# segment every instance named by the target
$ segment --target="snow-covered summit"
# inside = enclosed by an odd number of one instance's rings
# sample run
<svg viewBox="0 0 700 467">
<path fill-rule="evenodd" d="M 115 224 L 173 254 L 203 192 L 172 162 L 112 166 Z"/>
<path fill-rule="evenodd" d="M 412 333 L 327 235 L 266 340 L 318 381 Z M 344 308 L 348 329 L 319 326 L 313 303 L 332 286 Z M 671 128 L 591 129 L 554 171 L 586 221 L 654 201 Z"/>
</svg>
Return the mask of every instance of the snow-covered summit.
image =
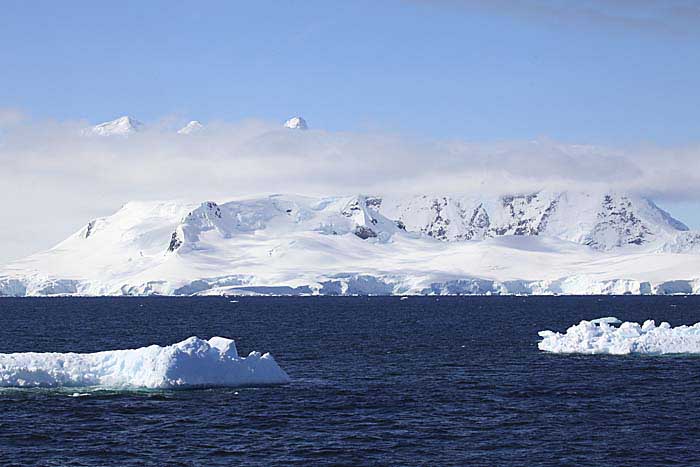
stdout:
<svg viewBox="0 0 700 467">
<path fill-rule="evenodd" d="M 131 134 L 142 130 L 144 126 L 142 123 L 130 116 L 123 116 L 114 120 L 102 123 L 95 126 L 90 129 L 90 133 L 102 136 L 111 136 L 115 135 L 120 136 L 127 136 Z"/>
<path fill-rule="evenodd" d="M 185 135 L 194 133 L 199 131 L 204 128 L 200 121 L 194 120 L 192 120 L 186 125 L 177 132 L 179 134 L 185 134 Z"/>
<path fill-rule="evenodd" d="M 123 116 L 111 121 L 105 122 L 83 130 L 81 134 L 88 135 L 111 136 L 127 136 L 142 131 L 146 126 L 132 116 Z M 204 125 L 198 120 L 191 120 L 183 127 L 177 130 L 177 134 L 186 135 L 196 133 L 204 129 Z M 284 128 L 298 130 L 308 130 L 308 125 L 305 119 L 299 116 L 295 116 L 287 120 L 284 124 Z"/>
<path fill-rule="evenodd" d="M 284 123 L 284 127 L 290 129 L 297 129 L 304 130 L 308 129 L 307 123 L 301 116 L 296 116 L 289 119 Z"/>
</svg>

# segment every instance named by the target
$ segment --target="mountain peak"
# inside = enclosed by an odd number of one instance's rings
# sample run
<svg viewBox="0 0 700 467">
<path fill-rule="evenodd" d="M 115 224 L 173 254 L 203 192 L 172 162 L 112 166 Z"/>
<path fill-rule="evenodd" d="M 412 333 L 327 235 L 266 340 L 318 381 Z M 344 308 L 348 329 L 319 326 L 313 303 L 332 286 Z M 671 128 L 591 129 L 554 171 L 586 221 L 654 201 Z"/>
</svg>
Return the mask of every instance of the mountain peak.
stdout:
<svg viewBox="0 0 700 467">
<path fill-rule="evenodd" d="M 297 129 L 304 130 L 308 129 L 307 123 L 301 116 L 296 116 L 289 119 L 284 123 L 284 127 L 290 129 Z"/>
<path fill-rule="evenodd" d="M 180 134 L 191 134 L 196 132 L 200 130 L 204 127 L 200 122 L 196 120 L 191 120 L 187 125 L 180 129 L 177 133 Z"/>
<path fill-rule="evenodd" d="M 130 116 L 123 116 L 113 120 L 99 124 L 91 128 L 91 133 L 102 136 L 109 136 L 114 135 L 125 136 L 142 130 L 144 126 L 141 122 Z"/>
</svg>

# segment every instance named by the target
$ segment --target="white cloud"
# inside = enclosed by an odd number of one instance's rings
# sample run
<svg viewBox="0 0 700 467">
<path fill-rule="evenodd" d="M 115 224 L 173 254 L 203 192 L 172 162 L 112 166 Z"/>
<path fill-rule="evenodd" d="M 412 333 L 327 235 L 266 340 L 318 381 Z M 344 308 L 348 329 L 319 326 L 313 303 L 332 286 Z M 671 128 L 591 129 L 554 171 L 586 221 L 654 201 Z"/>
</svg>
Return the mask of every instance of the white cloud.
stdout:
<svg viewBox="0 0 700 467">
<path fill-rule="evenodd" d="M 95 217 L 109 214 L 132 199 L 178 199 L 223 201 L 244 195 L 289 192 L 314 195 L 401 192 L 474 192 L 493 194 L 536 191 L 542 189 L 612 189 L 650 195 L 662 200 L 696 201 L 700 199 L 700 147 L 631 149 L 568 145 L 552 141 L 479 143 L 459 141 L 420 141 L 406 135 L 371 133 L 338 133 L 313 130 L 305 132 L 280 129 L 280 125 L 257 121 L 210 123 L 204 132 L 188 136 L 178 135 L 161 125 L 127 138 L 81 136 L 85 122 L 35 122 L 18 120 L 6 128 L 0 139 L 0 193 L 4 201 L 3 228 L 0 232 L 0 261 L 20 257 L 57 242 Z"/>
<path fill-rule="evenodd" d="M 0 108 L 0 129 L 16 125 L 25 120 L 25 115 L 20 111 L 16 109 L 6 109 Z"/>
</svg>

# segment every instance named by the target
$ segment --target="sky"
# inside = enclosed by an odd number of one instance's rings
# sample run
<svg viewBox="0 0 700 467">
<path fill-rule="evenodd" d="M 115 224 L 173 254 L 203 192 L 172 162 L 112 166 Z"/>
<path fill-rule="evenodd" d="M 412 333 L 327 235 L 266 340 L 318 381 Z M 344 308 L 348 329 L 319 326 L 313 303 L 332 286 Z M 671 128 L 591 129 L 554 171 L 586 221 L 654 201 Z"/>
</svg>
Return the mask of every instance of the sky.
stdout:
<svg viewBox="0 0 700 467">
<path fill-rule="evenodd" d="M 333 190 L 432 189 L 487 190 L 495 179 L 509 190 L 601 186 L 635 191 L 652 197 L 692 227 L 700 227 L 700 191 L 697 177 L 700 136 L 700 0 L 583 0 L 571 3 L 558 0 L 400 0 L 335 2 L 321 1 L 166 1 L 72 2 L 4 0 L 0 22 L 0 184 L 5 219 L 0 239 L 0 263 L 53 245 L 95 216 L 108 215 L 128 200 L 174 197 L 215 199 L 284 190 L 318 195 Z M 77 129 L 128 114 L 148 124 L 153 131 L 127 142 L 82 141 Z M 166 132 L 191 119 L 198 119 L 211 129 L 209 140 L 181 143 Z M 276 128 L 291 115 L 303 115 L 314 131 L 293 141 Z"/>
</svg>

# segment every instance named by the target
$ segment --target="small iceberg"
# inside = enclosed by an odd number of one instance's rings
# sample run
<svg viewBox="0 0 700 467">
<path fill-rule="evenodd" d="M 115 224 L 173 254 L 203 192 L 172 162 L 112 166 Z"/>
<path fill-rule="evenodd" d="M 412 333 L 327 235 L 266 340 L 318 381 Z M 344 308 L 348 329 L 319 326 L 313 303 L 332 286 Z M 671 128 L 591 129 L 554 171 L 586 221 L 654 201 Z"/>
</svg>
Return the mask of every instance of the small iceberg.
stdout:
<svg viewBox="0 0 700 467">
<path fill-rule="evenodd" d="M 208 340 L 191 337 L 181 342 L 163 347 L 156 345 L 135 349 L 105 351 L 94 353 L 22 353 L 0 354 L 0 387 L 93 387 L 123 389 L 167 389 L 224 386 L 245 386 L 283 384 L 289 382 L 290 378 L 269 353 L 252 352 L 246 357 L 239 356 L 233 340 L 221 337 L 214 337 Z"/>
<path fill-rule="evenodd" d="M 538 344 L 538 348 L 543 351 L 555 353 L 602 354 L 618 355 L 639 354 L 659 355 L 664 354 L 693 354 L 700 353 L 700 323 L 688 326 L 671 327 L 669 323 L 663 322 L 657 326 L 654 320 L 647 320 L 641 325 L 635 322 L 622 322 L 613 316 L 589 321 L 583 320 L 578 324 L 570 327 L 563 334 L 547 330 L 537 333 L 543 338 Z M 619 327 L 614 326 L 619 323 Z"/>
<path fill-rule="evenodd" d="M 604 323 L 612 325 L 619 324 L 623 322 L 617 318 L 613 317 L 602 317 L 604 318 L 599 318 L 591 320 L 590 322 L 594 324 L 599 324 Z"/>
</svg>

